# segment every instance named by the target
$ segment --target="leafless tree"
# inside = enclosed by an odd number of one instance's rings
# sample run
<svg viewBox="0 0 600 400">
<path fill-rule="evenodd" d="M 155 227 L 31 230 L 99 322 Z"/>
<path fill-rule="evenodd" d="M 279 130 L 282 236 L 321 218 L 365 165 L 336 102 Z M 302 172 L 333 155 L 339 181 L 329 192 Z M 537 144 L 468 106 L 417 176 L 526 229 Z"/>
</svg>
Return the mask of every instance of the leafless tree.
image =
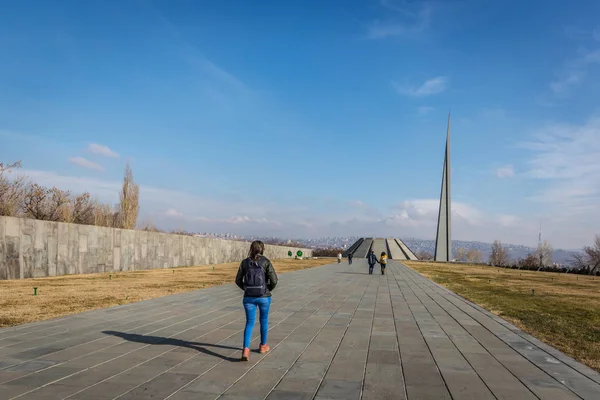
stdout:
<svg viewBox="0 0 600 400">
<path fill-rule="evenodd" d="M 10 164 L 0 163 L 0 215 L 7 216 L 19 216 L 36 219 L 52 221 L 131 229 L 135 227 L 139 210 L 139 186 L 134 182 L 130 165 L 126 166 L 122 189 L 120 193 L 120 203 L 114 208 L 110 205 L 102 203 L 96 199 L 92 199 L 90 193 L 86 192 L 78 195 L 73 195 L 68 191 L 64 191 L 56 187 L 48 188 L 30 181 L 24 176 L 8 176 L 15 170 L 21 168 L 21 161 Z M 153 227 L 154 232 L 159 230 Z"/>
<path fill-rule="evenodd" d="M 118 215 L 119 227 L 126 229 L 134 229 L 136 225 L 139 211 L 139 186 L 134 182 L 131 168 L 128 163 L 125 169 L 125 173 L 122 188 L 120 195 L 120 202 L 118 206 Z"/>
<path fill-rule="evenodd" d="M 8 164 L 0 163 L 0 216 L 18 216 L 21 211 L 22 202 L 27 182 L 25 177 L 21 176 L 9 177 L 9 174 L 14 173 L 14 170 L 21 168 L 21 162 L 19 161 L 12 164 Z"/>
<path fill-rule="evenodd" d="M 467 263 L 475 264 L 478 263 L 482 263 L 483 261 L 483 257 L 480 251 L 476 249 L 469 249 L 466 255 L 466 259 Z"/>
<path fill-rule="evenodd" d="M 466 248 L 460 247 L 456 249 L 455 253 L 455 257 L 456 261 L 461 262 L 466 262 L 467 260 L 467 255 L 468 251 Z"/>
<path fill-rule="evenodd" d="M 545 241 L 539 245 L 534 254 L 538 261 L 538 266 L 548 266 L 552 264 L 553 251 L 553 247 L 546 241 Z"/>
<path fill-rule="evenodd" d="M 23 210 L 26 217 L 42 220 L 65 222 L 70 222 L 72 219 L 72 212 L 70 198 L 70 192 L 61 190 L 55 187 L 49 189 L 37 184 L 28 184 L 25 189 L 23 199 Z"/>
<path fill-rule="evenodd" d="M 509 256 L 508 249 L 502 246 L 501 242 L 496 239 L 492 245 L 492 249 L 491 253 L 489 257 L 489 261 L 492 265 L 497 266 L 503 266 L 508 265 L 509 261 L 510 261 Z"/>
<path fill-rule="evenodd" d="M 109 204 L 103 204 L 98 201 L 94 201 L 93 214 L 93 225 L 107 227 L 117 227 L 118 225 L 117 210 L 112 208 Z"/>
<path fill-rule="evenodd" d="M 163 231 L 158 228 L 157 228 L 153 221 L 154 220 L 149 219 L 149 220 L 142 221 L 137 227 L 136 229 L 144 231 L 153 232 L 161 232 Z"/>
<path fill-rule="evenodd" d="M 600 271 L 600 235 L 596 235 L 594 242 L 591 246 L 586 246 L 583 248 L 583 252 L 574 256 L 572 262 L 573 266 L 577 268 L 590 268 L 590 273 L 594 274 Z"/>
<path fill-rule="evenodd" d="M 169 233 L 177 235 L 189 236 L 193 235 L 182 228 L 181 225 L 179 228 L 170 230 Z"/>
<path fill-rule="evenodd" d="M 80 224 L 95 225 L 95 209 L 98 205 L 91 199 L 90 193 L 86 192 L 74 197 L 72 200 L 72 218 L 74 223 Z"/>
<path fill-rule="evenodd" d="M 518 261 L 519 268 L 531 269 L 538 268 L 539 268 L 539 262 L 540 264 L 539 258 L 536 254 L 535 252 L 531 253 L 528 253 L 526 257 L 519 260 Z"/>
</svg>

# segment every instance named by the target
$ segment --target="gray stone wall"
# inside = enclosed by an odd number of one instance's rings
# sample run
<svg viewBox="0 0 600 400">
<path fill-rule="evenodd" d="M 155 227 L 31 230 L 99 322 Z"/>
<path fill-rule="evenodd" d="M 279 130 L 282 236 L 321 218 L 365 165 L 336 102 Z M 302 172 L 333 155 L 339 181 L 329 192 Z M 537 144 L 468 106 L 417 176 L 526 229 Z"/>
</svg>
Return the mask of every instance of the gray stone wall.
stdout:
<svg viewBox="0 0 600 400">
<path fill-rule="evenodd" d="M 212 264 L 239 261 L 246 257 L 250 243 L 244 242 L 169 234 L 72 224 L 0 216 L 0 279 L 18 279 L 77 274 L 139 270 Z M 266 245 L 265 255 L 272 259 L 287 258 L 289 249 L 295 254 L 299 249 L 307 256 L 312 255 L 312 250 Z"/>
</svg>

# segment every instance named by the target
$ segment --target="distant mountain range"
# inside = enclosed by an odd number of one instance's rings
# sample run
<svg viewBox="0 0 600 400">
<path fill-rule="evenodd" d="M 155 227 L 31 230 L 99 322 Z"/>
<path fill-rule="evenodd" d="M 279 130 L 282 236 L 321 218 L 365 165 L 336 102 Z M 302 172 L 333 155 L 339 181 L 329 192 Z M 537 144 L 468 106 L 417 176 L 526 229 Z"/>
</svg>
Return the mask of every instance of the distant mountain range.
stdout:
<svg viewBox="0 0 600 400">
<path fill-rule="evenodd" d="M 473 249 L 479 250 L 482 254 L 484 261 L 488 259 L 492 248 L 492 243 L 487 243 L 475 241 L 467 241 L 453 240 L 452 245 L 454 253 L 456 254 L 456 249 L 460 248 L 464 248 L 468 250 Z M 426 251 L 433 254 L 435 247 L 435 240 L 428 240 L 409 238 L 411 239 L 402 239 L 413 252 Z M 512 260 L 515 260 L 526 257 L 529 253 L 533 252 L 537 249 L 528 246 L 507 244 L 502 245 L 508 249 Z M 569 264 L 575 254 L 577 254 L 577 251 L 569 250 L 555 249 L 553 253 L 553 263 L 564 264 Z"/>
</svg>

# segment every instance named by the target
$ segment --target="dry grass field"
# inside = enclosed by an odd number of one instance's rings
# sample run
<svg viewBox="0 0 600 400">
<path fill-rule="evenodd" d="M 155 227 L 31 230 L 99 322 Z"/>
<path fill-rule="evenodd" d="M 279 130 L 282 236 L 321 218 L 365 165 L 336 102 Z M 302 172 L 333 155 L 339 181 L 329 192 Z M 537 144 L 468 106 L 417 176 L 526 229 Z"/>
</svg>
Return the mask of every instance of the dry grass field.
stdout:
<svg viewBox="0 0 600 400">
<path fill-rule="evenodd" d="M 35 279 L 0 281 L 0 327 L 4 327 L 53 318 L 59 316 L 150 299 L 177 293 L 185 292 L 233 282 L 240 262 L 215 265 L 139 271 L 82 275 L 73 275 Z M 283 259 L 272 261 L 278 274 L 322 265 L 334 262 L 330 257 L 308 260 Z M 36 296 L 33 295 L 34 287 L 38 287 Z"/>
<path fill-rule="evenodd" d="M 554 273 L 501 269 L 485 266 L 408 261 L 404 263 L 425 276 L 509 321 L 524 331 L 593 368 L 600 371 L 600 278 L 596 277 Z"/>
</svg>

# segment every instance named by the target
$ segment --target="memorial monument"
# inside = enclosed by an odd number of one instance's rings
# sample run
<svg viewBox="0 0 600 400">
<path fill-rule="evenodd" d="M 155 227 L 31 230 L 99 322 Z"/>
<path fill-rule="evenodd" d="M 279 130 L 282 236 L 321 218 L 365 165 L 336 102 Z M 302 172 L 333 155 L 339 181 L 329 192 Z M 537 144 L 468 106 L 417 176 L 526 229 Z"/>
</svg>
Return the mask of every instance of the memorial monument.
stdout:
<svg viewBox="0 0 600 400">
<path fill-rule="evenodd" d="M 451 224 L 451 178 L 450 155 L 450 113 L 448 118 L 446 144 L 443 168 L 442 180 L 439 209 L 434 258 L 435 261 L 452 261 Z"/>
</svg>

